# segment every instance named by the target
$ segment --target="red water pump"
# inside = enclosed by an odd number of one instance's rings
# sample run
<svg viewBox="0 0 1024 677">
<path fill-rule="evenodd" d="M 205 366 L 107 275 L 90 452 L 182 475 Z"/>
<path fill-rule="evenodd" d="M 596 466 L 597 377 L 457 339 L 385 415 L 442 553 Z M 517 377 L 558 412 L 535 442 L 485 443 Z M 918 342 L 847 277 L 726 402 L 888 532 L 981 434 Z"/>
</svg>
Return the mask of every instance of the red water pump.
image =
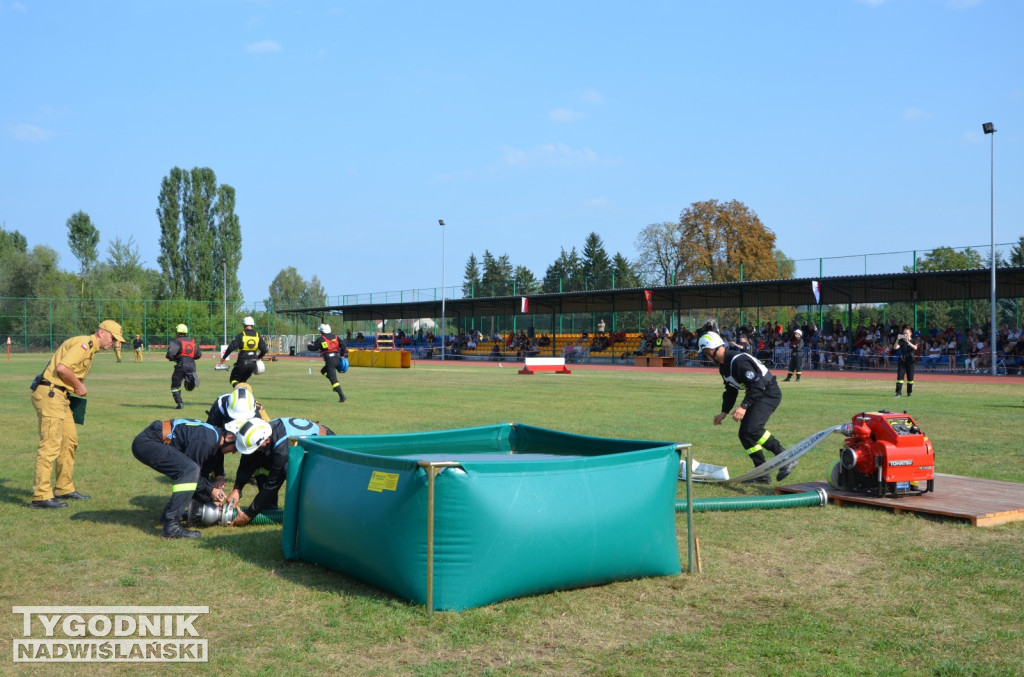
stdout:
<svg viewBox="0 0 1024 677">
<path fill-rule="evenodd" d="M 861 413 L 854 416 L 851 423 L 844 424 L 839 432 L 847 437 L 840 452 L 840 460 L 831 467 L 829 483 L 838 489 L 884 496 L 917 495 L 934 491 L 934 452 L 931 442 L 908 414 L 882 411 Z"/>
</svg>

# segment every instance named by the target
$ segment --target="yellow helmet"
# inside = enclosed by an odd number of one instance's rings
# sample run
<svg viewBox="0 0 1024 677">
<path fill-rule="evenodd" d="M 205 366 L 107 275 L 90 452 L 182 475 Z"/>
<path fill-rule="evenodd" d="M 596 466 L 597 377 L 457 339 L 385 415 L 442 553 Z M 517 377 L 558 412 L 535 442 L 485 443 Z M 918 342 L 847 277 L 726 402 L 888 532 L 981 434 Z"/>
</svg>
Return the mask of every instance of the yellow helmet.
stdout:
<svg viewBox="0 0 1024 677">
<path fill-rule="evenodd" d="M 176 333 L 181 334 L 186 334 L 188 333 L 188 329 L 187 325 L 183 324 L 178 324 L 176 328 Z"/>
</svg>

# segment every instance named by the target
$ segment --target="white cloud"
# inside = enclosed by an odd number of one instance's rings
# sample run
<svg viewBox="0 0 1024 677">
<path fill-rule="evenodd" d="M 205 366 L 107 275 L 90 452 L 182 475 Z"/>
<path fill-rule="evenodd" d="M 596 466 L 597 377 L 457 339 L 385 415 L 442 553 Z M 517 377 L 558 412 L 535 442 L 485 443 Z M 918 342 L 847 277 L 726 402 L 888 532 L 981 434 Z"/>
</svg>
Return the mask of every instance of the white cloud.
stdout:
<svg viewBox="0 0 1024 677">
<path fill-rule="evenodd" d="M 508 147 L 502 147 L 503 164 L 511 166 L 522 167 L 536 166 L 559 167 L 580 167 L 610 164 L 614 161 L 602 158 L 589 148 L 573 149 L 563 144 L 543 144 L 527 149 Z"/>
<path fill-rule="evenodd" d="M 281 44 L 273 40 L 258 41 L 260 42 L 250 43 L 245 46 L 245 52 L 253 54 L 260 54 L 278 52 L 282 50 Z"/>
<path fill-rule="evenodd" d="M 607 207 L 611 205 L 611 201 L 606 198 L 595 198 L 584 201 L 584 205 L 588 207 L 601 208 Z"/>
<path fill-rule="evenodd" d="M 917 108 L 912 107 L 905 110 L 903 116 L 907 120 L 917 120 L 930 118 L 932 116 L 927 111 Z"/>
<path fill-rule="evenodd" d="M 549 112 L 550 119 L 556 122 L 573 122 L 584 117 L 582 113 L 565 108 L 557 108 Z"/>
<path fill-rule="evenodd" d="M 589 88 L 582 91 L 580 95 L 581 100 L 584 102 L 597 105 L 604 104 L 606 99 L 602 93 L 595 89 Z"/>
<path fill-rule="evenodd" d="M 55 132 L 35 125 L 25 124 L 9 125 L 7 129 L 10 137 L 19 141 L 40 141 L 48 139 L 54 136 Z"/>
</svg>

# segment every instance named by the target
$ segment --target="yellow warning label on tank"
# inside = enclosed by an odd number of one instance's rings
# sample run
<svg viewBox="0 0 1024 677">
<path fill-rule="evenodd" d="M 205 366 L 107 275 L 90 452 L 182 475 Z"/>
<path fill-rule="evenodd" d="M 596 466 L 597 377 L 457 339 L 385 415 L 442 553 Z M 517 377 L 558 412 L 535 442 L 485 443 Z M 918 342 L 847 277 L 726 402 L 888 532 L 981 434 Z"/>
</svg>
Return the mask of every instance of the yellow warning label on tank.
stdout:
<svg viewBox="0 0 1024 677">
<path fill-rule="evenodd" d="M 397 473 L 389 473 L 378 471 L 374 471 L 372 475 L 368 486 L 368 490 L 377 492 L 381 492 L 385 490 L 394 491 L 396 490 L 399 477 Z"/>
</svg>

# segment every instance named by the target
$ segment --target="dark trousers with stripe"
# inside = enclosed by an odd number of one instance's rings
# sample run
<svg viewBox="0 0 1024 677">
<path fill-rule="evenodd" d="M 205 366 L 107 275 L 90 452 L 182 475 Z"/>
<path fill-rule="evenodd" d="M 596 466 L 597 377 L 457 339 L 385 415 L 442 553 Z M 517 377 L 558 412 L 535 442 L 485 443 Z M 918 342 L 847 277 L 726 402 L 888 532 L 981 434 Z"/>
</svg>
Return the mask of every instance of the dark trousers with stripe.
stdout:
<svg viewBox="0 0 1024 677">
<path fill-rule="evenodd" d="M 132 443 L 132 453 L 139 461 L 169 478 L 172 482 L 172 495 L 161 516 L 161 523 L 176 522 L 188 510 L 200 476 L 200 466 L 174 447 L 163 443 L 161 435 L 148 429 L 138 435 Z"/>
<path fill-rule="evenodd" d="M 901 394 L 903 385 L 906 382 L 908 395 L 912 394 L 914 382 L 915 364 L 913 360 L 907 361 L 900 359 L 897 365 L 897 371 L 896 394 Z"/>
<path fill-rule="evenodd" d="M 338 372 L 340 365 L 340 357 L 337 356 L 333 357 L 324 357 L 325 366 L 321 368 L 320 373 L 324 375 L 331 384 L 334 391 L 340 396 L 342 392 L 340 384 L 338 380 Z"/>
<path fill-rule="evenodd" d="M 234 388 L 239 383 L 247 382 L 249 378 L 255 374 L 257 368 L 255 358 L 249 359 L 238 358 L 230 373 L 229 378 L 232 387 Z"/>
<path fill-rule="evenodd" d="M 766 459 L 762 451 L 766 449 L 776 456 L 786 450 L 779 440 L 766 430 L 766 426 L 770 418 L 781 402 L 782 397 L 781 391 L 773 378 L 772 386 L 767 390 L 766 394 L 751 405 L 747 410 L 740 424 L 738 435 L 741 443 L 756 467 L 764 463 Z"/>
</svg>

